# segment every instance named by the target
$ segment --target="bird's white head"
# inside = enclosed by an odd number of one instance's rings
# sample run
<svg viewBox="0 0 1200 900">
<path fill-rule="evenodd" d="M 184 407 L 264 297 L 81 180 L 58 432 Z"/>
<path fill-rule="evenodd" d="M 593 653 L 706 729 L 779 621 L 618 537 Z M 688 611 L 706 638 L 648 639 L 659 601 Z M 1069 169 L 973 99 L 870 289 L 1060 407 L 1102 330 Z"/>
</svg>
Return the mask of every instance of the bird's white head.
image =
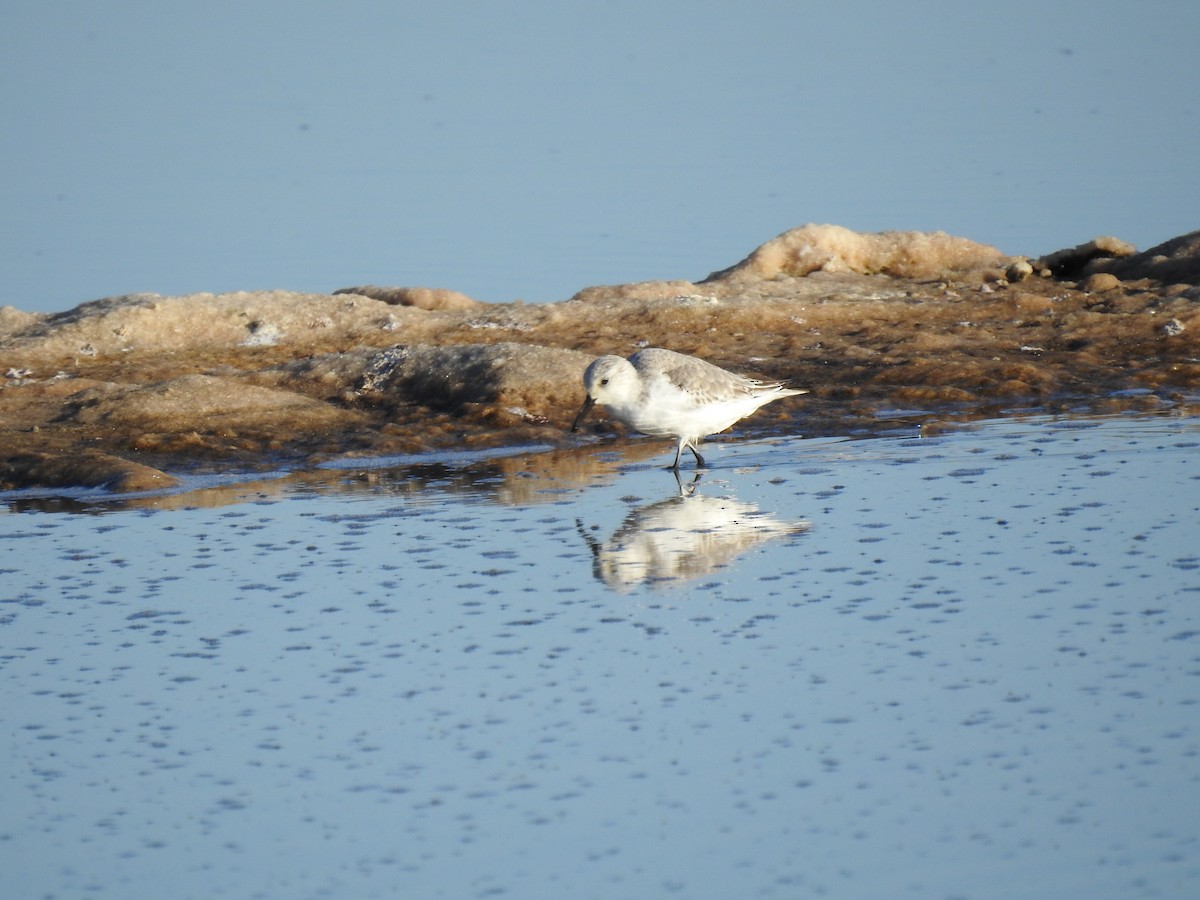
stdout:
<svg viewBox="0 0 1200 900">
<path fill-rule="evenodd" d="M 596 403 L 603 405 L 626 397 L 632 392 L 636 392 L 638 385 L 638 375 L 632 364 L 626 358 L 610 355 L 600 357 L 594 360 L 585 371 L 583 379 L 587 395 Z"/>
<path fill-rule="evenodd" d="M 638 377 L 636 371 L 628 360 L 617 356 L 610 355 L 597 358 L 585 370 L 583 379 L 586 395 L 584 403 L 574 421 L 571 430 L 575 431 L 594 404 L 606 405 L 629 395 L 637 391 Z"/>
</svg>

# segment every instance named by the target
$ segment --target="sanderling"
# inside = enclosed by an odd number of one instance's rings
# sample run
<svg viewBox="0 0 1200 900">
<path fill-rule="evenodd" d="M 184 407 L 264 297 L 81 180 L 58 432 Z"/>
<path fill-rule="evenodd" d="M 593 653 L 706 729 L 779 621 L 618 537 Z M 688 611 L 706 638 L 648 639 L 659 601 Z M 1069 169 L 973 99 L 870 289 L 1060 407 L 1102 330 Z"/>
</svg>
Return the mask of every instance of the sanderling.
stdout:
<svg viewBox="0 0 1200 900">
<path fill-rule="evenodd" d="M 604 405 L 617 420 L 638 431 L 652 436 L 675 436 L 679 442 L 671 469 L 678 469 L 684 447 L 692 450 L 699 468 L 706 465 L 696 446 L 704 436 L 722 431 L 774 399 L 804 393 L 808 390 L 785 387 L 783 382 L 763 382 L 732 373 L 699 359 L 664 349 L 650 348 L 639 351 L 626 359 L 613 355 L 599 357 L 588 366 L 583 377 L 586 399 L 571 428 L 574 432 L 594 404 Z"/>
</svg>

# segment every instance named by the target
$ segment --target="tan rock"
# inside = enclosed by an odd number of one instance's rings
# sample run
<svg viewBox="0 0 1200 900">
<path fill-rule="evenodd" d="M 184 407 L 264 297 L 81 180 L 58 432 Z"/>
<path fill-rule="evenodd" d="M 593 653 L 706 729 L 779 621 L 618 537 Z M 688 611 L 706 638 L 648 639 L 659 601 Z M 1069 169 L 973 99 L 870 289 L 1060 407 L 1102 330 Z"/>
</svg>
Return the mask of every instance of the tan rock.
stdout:
<svg viewBox="0 0 1200 900">
<path fill-rule="evenodd" d="M 1102 293 L 1116 289 L 1121 286 L 1121 281 L 1114 275 L 1104 272 L 1099 272 L 1087 276 L 1078 284 L 1081 290 L 1091 293 Z"/>
<path fill-rule="evenodd" d="M 870 274 L 882 273 L 900 278 L 931 278 L 974 269 L 1004 265 L 1009 259 L 995 248 L 941 232 L 928 233 L 891 231 L 874 234 L 858 233 L 839 226 L 809 224 L 786 232 L 759 247 L 746 259 L 730 268 L 710 275 L 706 282 L 724 279 L 764 279 L 782 277 L 802 277 L 816 271 Z"/>
<path fill-rule="evenodd" d="M 44 314 L 25 312 L 10 306 L 0 306 L 0 340 L 18 332 L 28 329 L 45 318 Z"/>
<path fill-rule="evenodd" d="M 322 345 L 332 328 L 361 335 L 397 328 L 402 322 L 395 317 L 404 312 L 379 301 L 355 295 L 335 297 L 278 291 L 191 295 L 174 297 L 144 294 L 114 297 L 83 304 L 70 311 L 40 318 L 0 338 L 0 357 L 45 362 L 58 361 L 73 363 L 88 359 L 133 354 L 219 350 L 226 352 L 235 347 L 285 346 L 299 352 Z"/>
<path fill-rule="evenodd" d="M 422 287 L 385 287 L 369 285 L 334 290 L 334 295 L 354 294 L 379 300 L 392 305 L 413 307 L 426 310 L 449 310 L 458 311 L 472 309 L 485 305 L 483 303 L 457 291 Z"/>
<path fill-rule="evenodd" d="M 1030 261 L 1022 258 L 1014 261 L 1008 267 L 1005 274 L 1008 281 L 1014 283 L 1018 283 L 1032 277 L 1034 273 L 1034 268 Z"/>
<path fill-rule="evenodd" d="M 571 301 L 583 303 L 591 303 L 652 300 L 657 301 L 677 301 L 684 303 L 696 296 L 701 289 L 689 281 L 660 281 L 638 282 L 622 285 L 603 285 L 584 288 L 571 297 Z"/>
</svg>

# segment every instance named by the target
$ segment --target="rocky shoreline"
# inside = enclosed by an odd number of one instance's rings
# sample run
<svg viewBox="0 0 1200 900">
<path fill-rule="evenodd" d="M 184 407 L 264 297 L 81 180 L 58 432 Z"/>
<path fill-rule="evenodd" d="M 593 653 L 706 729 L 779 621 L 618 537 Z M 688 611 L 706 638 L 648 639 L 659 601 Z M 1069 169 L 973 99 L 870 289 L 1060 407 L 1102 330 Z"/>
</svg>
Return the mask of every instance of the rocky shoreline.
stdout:
<svg viewBox="0 0 1200 900">
<path fill-rule="evenodd" d="M 341 458 L 522 445 L 570 447 L 588 439 L 565 431 L 582 399 L 581 373 L 593 356 L 657 345 L 702 357 L 728 368 L 809 387 L 812 394 L 773 405 L 738 427 L 744 431 L 843 434 L 870 429 L 898 409 L 942 420 L 1017 409 L 1189 408 L 1200 385 L 1200 231 L 1141 252 L 1110 237 L 1034 259 L 1007 256 L 991 247 L 941 233 L 895 232 L 860 234 L 835 226 L 806 225 L 768 241 L 739 263 L 697 282 L 663 281 L 588 288 L 561 302 L 485 304 L 450 290 L 359 286 L 327 294 L 276 291 L 170 297 L 144 294 L 102 299 L 53 315 L 0 307 L 0 487 L 88 486 L 133 492 L 171 487 L 180 473 L 216 469 L 264 470 Z M 618 430 L 597 415 L 592 433 Z"/>
</svg>

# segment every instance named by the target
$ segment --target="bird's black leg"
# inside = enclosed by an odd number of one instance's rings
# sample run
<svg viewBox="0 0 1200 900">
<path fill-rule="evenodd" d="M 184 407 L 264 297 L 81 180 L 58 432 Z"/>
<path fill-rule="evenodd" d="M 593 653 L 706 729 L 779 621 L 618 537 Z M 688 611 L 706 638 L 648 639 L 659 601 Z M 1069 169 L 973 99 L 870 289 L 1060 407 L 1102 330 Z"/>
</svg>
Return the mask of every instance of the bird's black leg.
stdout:
<svg viewBox="0 0 1200 900">
<path fill-rule="evenodd" d="M 675 457 L 672 464 L 667 467 L 668 470 L 675 471 L 677 474 L 679 467 L 680 459 L 683 447 L 683 443 L 682 442 L 677 445 Z"/>
<path fill-rule="evenodd" d="M 705 461 L 694 444 L 689 443 L 688 445 L 696 459 L 697 467 L 703 468 L 707 467 Z"/>
</svg>

